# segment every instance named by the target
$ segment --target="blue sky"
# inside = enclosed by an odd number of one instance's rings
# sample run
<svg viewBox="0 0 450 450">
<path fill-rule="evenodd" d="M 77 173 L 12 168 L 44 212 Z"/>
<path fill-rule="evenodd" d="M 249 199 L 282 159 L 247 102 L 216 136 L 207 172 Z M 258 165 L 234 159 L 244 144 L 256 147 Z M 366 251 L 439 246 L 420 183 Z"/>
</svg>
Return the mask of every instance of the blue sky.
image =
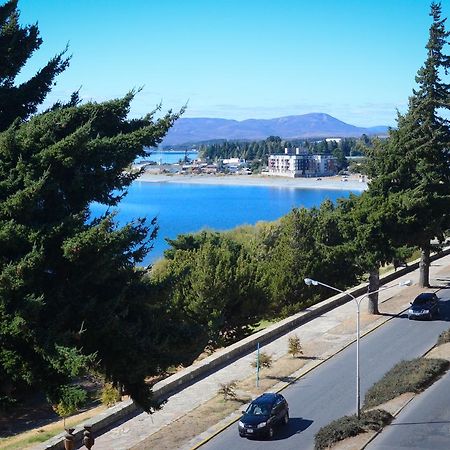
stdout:
<svg viewBox="0 0 450 450">
<path fill-rule="evenodd" d="M 425 47 L 430 23 L 429 11 L 430 1 L 420 0 L 127 0 L 18 0 L 22 24 L 38 23 L 44 43 L 28 63 L 20 77 L 28 77 L 69 42 L 69 52 L 73 55 L 70 67 L 59 77 L 47 103 L 66 98 L 81 86 L 82 99 L 100 101 L 122 95 L 134 87 L 144 87 L 133 104 L 132 115 L 137 116 L 150 111 L 161 101 L 165 109 L 178 109 L 188 101 L 187 117 L 220 117 L 241 120 L 249 118 L 269 118 L 313 112 L 325 112 L 349 123 L 361 126 L 395 125 L 396 109 L 404 111 L 414 83 L 414 76 L 426 57 Z M 449 1 L 443 1 L 443 17 L 450 15 Z"/>
</svg>

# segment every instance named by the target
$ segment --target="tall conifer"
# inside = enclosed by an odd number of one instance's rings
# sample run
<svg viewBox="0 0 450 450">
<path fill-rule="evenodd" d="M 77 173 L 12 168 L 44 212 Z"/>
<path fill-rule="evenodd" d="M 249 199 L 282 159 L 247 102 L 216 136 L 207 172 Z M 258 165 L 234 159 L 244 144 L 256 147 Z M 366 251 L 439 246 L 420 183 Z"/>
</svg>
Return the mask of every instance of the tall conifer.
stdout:
<svg viewBox="0 0 450 450">
<path fill-rule="evenodd" d="M 14 84 L 17 76 L 33 53 L 41 46 L 42 42 L 37 25 L 28 25 L 23 27 L 19 23 L 19 12 L 17 8 L 17 0 L 10 0 L 0 6 L 0 131 L 4 130 L 16 119 L 24 120 L 37 111 L 38 106 L 42 103 L 54 84 L 55 77 L 66 69 L 70 60 L 65 55 L 65 50 L 50 60 L 47 64 L 28 80 L 18 85 Z"/>
<path fill-rule="evenodd" d="M 450 133 L 449 122 L 442 112 L 450 110 L 450 85 L 441 78 L 447 75 L 450 65 L 450 58 L 444 53 L 450 33 L 445 30 L 446 19 L 441 19 L 441 4 L 431 3 L 431 14 L 433 20 L 429 33 L 426 61 L 417 73 L 416 80 L 418 85 L 409 100 L 409 108 L 405 115 L 398 115 L 398 128 L 390 131 L 389 137 L 385 142 L 380 141 L 369 153 L 369 174 L 372 178 L 368 193 L 379 200 L 380 211 L 384 211 L 384 221 L 389 222 L 393 238 L 399 245 L 404 244 L 415 245 L 422 250 L 420 285 L 429 286 L 429 257 L 431 246 L 430 241 L 435 238 L 442 240 L 445 232 L 449 227 L 450 217 L 450 160 L 449 155 Z"/>
<path fill-rule="evenodd" d="M 158 375 L 170 365 L 192 361 L 190 343 L 199 341 L 183 317 L 169 308 L 150 288 L 144 279 L 145 271 L 135 267 L 150 249 L 157 225 L 140 218 L 120 228 L 109 208 L 101 217 L 90 218 L 89 209 L 91 202 L 98 202 L 111 209 L 119 202 L 138 173 L 128 170 L 135 158 L 147 155 L 145 147 L 157 146 L 179 115 L 170 112 L 156 120 L 152 112 L 141 119 L 127 119 L 134 91 L 122 98 L 102 103 L 92 102 L 80 105 L 76 94 L 66 103 L 59 102 L 42 114 L 34 114 L 53 84 L 54 78 L 66 68 L 69 60 L 60 53 L 27 82 L 15 87 L 15 78 L 31 55 L 42 43 L 36 25 L 21 27 L 18 22 L 17 0 L 9 0 L 0 7 L 0 409 L 19 399 L 30 390 L 40 390 L 56 403 L 64 385 L 92 365 L 110 381 L 126 389 L 133 399 L 148 411 L 152 408 L 151 389 L 144 381 L 147 376 Z"/>
</svg>

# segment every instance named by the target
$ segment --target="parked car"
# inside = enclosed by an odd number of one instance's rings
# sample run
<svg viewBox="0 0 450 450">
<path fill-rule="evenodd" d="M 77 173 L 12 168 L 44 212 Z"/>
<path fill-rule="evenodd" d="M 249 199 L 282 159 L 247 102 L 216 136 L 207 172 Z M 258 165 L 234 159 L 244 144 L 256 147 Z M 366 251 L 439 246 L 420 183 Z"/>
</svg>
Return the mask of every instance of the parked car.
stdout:
<svg viewBox="0 0 450 450">
<path fill-rule="evenodd" d="M 286 425 L 289 421 L 289 408 L 288 403 L 284 397 L 280 394 L 274 393 L 265 393 L 253 401 L 248 407 L 246 411 L 243 411 L 243 415 L 238 424 L 239 435 L 242 437 L 265 437 L 272 438 L 274 434 L 274 427 L 279 424 Z"/>
<path fill-rule="evenodd" d="M 411 304 L 410 308 L 408 310 L 408 319 L 431 319 L 439 315 L 439 300 L 436 294 L 428 292 L 429 293 L 423 293 L 418 295 Z"/>
</svg>

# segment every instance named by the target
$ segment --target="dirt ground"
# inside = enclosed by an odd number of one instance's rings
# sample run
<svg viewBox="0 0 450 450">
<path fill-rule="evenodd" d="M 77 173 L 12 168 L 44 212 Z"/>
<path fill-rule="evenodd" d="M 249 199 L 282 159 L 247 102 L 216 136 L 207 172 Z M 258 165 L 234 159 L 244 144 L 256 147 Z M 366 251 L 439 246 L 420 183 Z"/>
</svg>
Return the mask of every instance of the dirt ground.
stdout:
<svg viewBox="0 0 450 450">
<path fill-rule="evenodd" d="M 289 382 L 294 380 L 293 374 L 312 360 L 321 360 L 317 355 L 323 355 L 327 353 L 328 342 L 319 340 L 303 344 L 303 355 L 296 358 L 286 355 L 278 359 L 271 369 L 263 369 L 261 373 L 260 386 L 256 389 L 254 376 L 238 382 L 236 390 L 239 400 L 225 400 L 219 395 L 162 429 L 134 447 L 133 450 L 155 449 L 175 449 L 187 444 L 190 440 L 204 432 L 224 419 L 242 410 L 244 404 L 252 398 L 265 391 L 273 390 L 273 386 L 281 382 Z M 22 434 L 18 436 L 0 440 L 0 449 L 26 449 L 37 443 L 41 442 L 63 430 L 62 421 L 60 421 Z M 399 306 L 406 300 L 399 295 L 394 298 L 382 303 L 383 315 L 395 314 Z M 82 423 L 100 412 L 103 408 L 98 408 L 73 417 L 66 421 L 66 425 Z M 353 319 L 338 324 L 335 331 L 344 333 L 349 329 L 353 330 L 354 326 Z M 361 313 L 361 325 L 368 324 L 377 318 Z M 345 446 L 341 449 L 353 448 Z M 415 292 L 409 292 L 409 296 Z M 450 348 L 447 352 L 450 356 Z M 363 439 L 363 435 L 358 440 Z"/>
<path fill-rule="evenodd" d="M 271 368 L 261 370 L 259 388 L 256 387 L 254 376 L 238 382 L 236 388 L 238 400 L 224 400 L 222 395 L 218 395 L 195 409 L 186 415 L 166 426 L 131 449 L 134 450 L 145 450 L 150 449 L 167 450 L 181 447 L 222 420 L 231 415 L 242 410 L 244 405 L 256 396 L 270 389 L 280 382 L 288 383 L 294 381 L 294 377 L 285 375 L 294 373 L 301 368 L 312 359 L 319 359 L 312 355 L 313 346 L 303 346 L 303 355 L 294 358 L 288 354 L 276 360 Z M 322 353 L 323 348 L 314 348 L 315 353 Z"/>
<path fill-rule="evenodd" d="M 60 421 L 53 422 L 17 435 L 5 438 L 0 438 L 0 450 L 24 450 L 29 449 L 37 444 L 46 440 L 64 431 L 64 424 L 63 420 L 58 420 Z M 87 421 L 91 418 L 99 414 L 105 410 L 107 407 L 102 405 L 73 416 L 66 419 L 66 427 L 74 426 Z"/>
<path fill-rule="evenodd" d="M 293 374 L 312 359 L 321 359 L 314 355 L 322 355 L 327 351 L 326 342 L 316 341 L 303 346 L 303 355 L 296 358 L 286 355 L 278 359 L 271 368 L 262 370 L 259 389 L 255 385 L 255 377 L 250 377 L 237 383 L 237 391 L 242 399 L 241 401 L 224 401 L 222 396 L 218 395 L 206 403 L 200 406 L 178 420 L 173 422 L 135 446 L 131 450 L 170 449 L 179 448 L 186 445 L 189 441 L 235 412 L 239 412 L 245 402 L 245 397 L 252 398 L 270 389 L 279 382 L 293 382 L 295 378 L 285 374 Z M 374 433 L 366 433 L 347 440 L 342 441 L 332 448 L 338 450 L 352 450 L 360 448 L 372 437 Z M 379 407 L 385 409 L 393 414 L 411 399 L 412 394 L 405 394 Z M 388 315 L 397 313 L 398 306 L 404 302 L 404 298 L 400 296 L 383 303 L 384 314 Z M 450 356 L 450 344 L 444 344 L 431 352 L 429 356 L 438 357 Z M 355 326 L 352 318 L 335 327 L 343 333 Z M 376 317 L 361 313 L 361 325 L 367 325 L 374 321 Z"/>
<path fill-rule="evenodd" d="M 27 398 L 26 402 L 6 413 L 0 414 L 0 449 L 25 449 L 64 431 L 63 421 L 55 412 L 43 394 L 37 394 Z M 66 419 L 66 426 L 79 424 L 98 414 L 106 408 L 100 405 L 97 396 L 101 386 L 100 381 L 94 377 L 88 376 L 79 379 L 78 383 L 86 389 L 90 397 L 90 399 L 83 410 L 78 414 L 71 416 Z"/>
</svg>

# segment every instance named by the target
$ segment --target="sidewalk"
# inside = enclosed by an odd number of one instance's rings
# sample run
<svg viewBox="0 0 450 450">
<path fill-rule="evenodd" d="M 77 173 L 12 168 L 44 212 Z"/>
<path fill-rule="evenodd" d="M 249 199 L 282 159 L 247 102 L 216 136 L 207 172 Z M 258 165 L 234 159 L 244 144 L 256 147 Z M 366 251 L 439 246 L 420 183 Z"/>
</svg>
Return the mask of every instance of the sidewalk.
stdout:
<svg viewBox="0 0 450 450">
<path fill-rule="evenodd" d="M 151 415 L 143 413 L 119 425 L 102 435 L 95 438 L 95 450 L 125 450 L 137 445 L 140 449 L 151 448 L 149 443 L 143 442 L 167 425 L 188 413 L 215 396 L 220 385 L 234 380 L 244 380 L 253 376 L 255 369 L 250 366 L 255 357 L 253 353 L 241 358 L 170 397 L 162 409 Z M 352 301 L 302 325 L 283 336 L 264 346 L 262 350 L 270 354 L 276 360 L 287 354 L 289 337 L 295 334 L 299 336 L 306 355 L 315 356 L 294 374 L 285 374 L 298 378 L 355 341 L 356 304 Z M 408 287 L 396 287 L 384 292 L 380 292 L 379 308 L 382 315 L 370 316 L 366 313 L 366 300 L 363 300 L 361 319 L 361 336 L 373 330 L 407 308 L 410 301 L 422 290 L 417 286 L 418 278 L 418 269 L 389 284 L 394 285 L 403 280 L 411 279 L 415 285 Z M 445 279 L 450 279 L 450 255 L 433 262 L 430 271 L 430 281 L 433 286 L 445 285 Z M 193 439 L 189 438 L 183 442 L 179 442 L 177 448 L 188 449 L 193 447 L 239 415 L 238 411 L 217 425 Z M 286 383 L 279 383 L 270 389 L 274 391 L 282 388 Z"/>
</svg>

